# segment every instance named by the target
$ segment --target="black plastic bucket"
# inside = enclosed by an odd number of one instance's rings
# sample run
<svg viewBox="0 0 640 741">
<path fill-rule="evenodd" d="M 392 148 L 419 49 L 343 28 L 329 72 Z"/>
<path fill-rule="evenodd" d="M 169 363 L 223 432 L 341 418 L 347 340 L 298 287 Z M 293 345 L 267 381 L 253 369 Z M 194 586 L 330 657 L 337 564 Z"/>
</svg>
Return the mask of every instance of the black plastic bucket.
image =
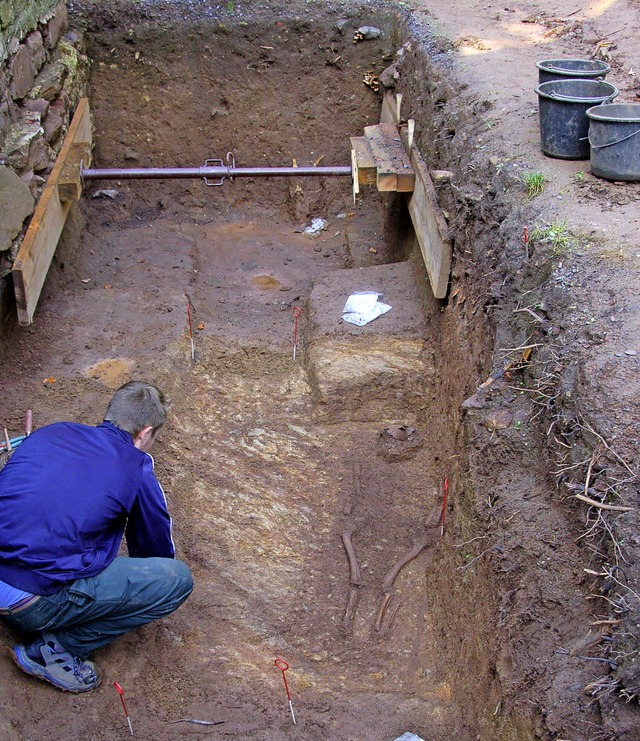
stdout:
<svg viewBox="0 0 640 741">
<path fill-rule="evenodd" d="M 568 159 L 589 159 L 590 151 L 588 138 L 589 120 L 585 112 L 591 107 L 613 100 L 618 94 L 618 89 L 610 83 L 594 80 L 567 79 L 551 81 L 540 84 L 535 90 L 539 97 L 539 109 L 541 144 L 542 151 L 549 157 Z"/>
<path fill-rule="evenodd" d="M 553 80 L 564 79 L 604 79 L 611 69 L 610 65 L 603 61 L 597 60 L 565 59 L 559 59 L 555 60 L 548 60 L 537 62 L 536 65 L 539 71 L 539 84 Z"/>
<path fill-rule="evenodd" d="M 603 106 L 596 106 L 588 109 L 586 113 L 589 120 L 589 140 L 591 148 L 590 164 L 592 174 L 607 180 L 632 182 L 640 181 L 640 104 L 629 104 L 622 103 Z"/>
</svg>

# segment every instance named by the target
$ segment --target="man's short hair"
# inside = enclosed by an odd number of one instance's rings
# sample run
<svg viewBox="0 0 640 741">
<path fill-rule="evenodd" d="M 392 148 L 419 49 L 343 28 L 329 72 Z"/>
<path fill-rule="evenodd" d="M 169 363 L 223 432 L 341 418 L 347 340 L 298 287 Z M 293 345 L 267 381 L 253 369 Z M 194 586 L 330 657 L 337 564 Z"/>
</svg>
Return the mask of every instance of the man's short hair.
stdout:
<svg viewBox="0 0 640 741">
<path fill-rule="evenodd" d="M 116 391 L 107 408 L 104 419 L 135 437 L 145 427 L 152 426 L 154 434 L 165 422 L 169 401 L 157 387 L 141 381 L 130 381 L 122 386 Z"/>
</svg>

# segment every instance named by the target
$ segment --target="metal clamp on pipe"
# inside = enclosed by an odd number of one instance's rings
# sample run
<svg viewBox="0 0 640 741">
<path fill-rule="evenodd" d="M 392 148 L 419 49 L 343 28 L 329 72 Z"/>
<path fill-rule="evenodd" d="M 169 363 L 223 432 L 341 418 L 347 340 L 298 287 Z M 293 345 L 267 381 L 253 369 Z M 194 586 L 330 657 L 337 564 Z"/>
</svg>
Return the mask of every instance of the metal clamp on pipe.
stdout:
<svg viewBox="0 0 640 741">
<path fill-rule="evenodd" d="M 227 152 L 226 159 L 226 166 L 229 173 L 235 168 L 235 158 L 231 152 Z M 214 166 L 223 167 L 225 166 L 222 159 L 207 159 L 205 162 L 205 166 L 209 167 Z M 204 181 L 207 186 L 222 186 L 226 177 L 224 175 L 220 177 L 219 182 L 212 182 L 205 176 Z M 234 176 L 231 174 L 226 176 L 233 183 Z"/>
</svg>

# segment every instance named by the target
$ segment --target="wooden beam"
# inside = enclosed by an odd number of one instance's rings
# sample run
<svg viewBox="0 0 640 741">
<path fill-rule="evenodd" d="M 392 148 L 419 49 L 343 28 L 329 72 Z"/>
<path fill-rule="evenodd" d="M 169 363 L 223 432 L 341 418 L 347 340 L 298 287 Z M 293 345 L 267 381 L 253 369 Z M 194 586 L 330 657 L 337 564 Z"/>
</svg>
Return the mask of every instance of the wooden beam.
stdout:
<svg viewBox="0 0 640 741">
<path fill-rule="evenodd" d="M 91 122 L 88 98 L 84 98 L 80 100 L 57 158 L 35 210 L 12 268 L 19 324 L 25 326 L 31 324 L 44 281 L 59 239 L 65 224 L 71 201 L 64 201 L 60 196 L 58 185 L 61 174 L 74 145 L 79 143 L 91 145 Z M 80 195 L 81 185 L 78 181 L 74 190 Z"/>
<path fill-rule="evenodd" d="M 392 123 L 382 123 L 376 126 L 366 126 L 364 131 L 376 163 L 377 173 L 377 187 L 379 191 L 385 191 L 412 192 L 415 178 L 410 162 L 397 126 Z"/>
<path fill-rule="evenodd" d="M 373 154 L 376 165 L 376 184 L 379 191 L 397 191 L 397 174 L 390 156 L 385 147 L 385 136 L 380 127 L 394 124 L 381 124 L 377 126 L 364 126 L 365 136 Z"/>
</svg>

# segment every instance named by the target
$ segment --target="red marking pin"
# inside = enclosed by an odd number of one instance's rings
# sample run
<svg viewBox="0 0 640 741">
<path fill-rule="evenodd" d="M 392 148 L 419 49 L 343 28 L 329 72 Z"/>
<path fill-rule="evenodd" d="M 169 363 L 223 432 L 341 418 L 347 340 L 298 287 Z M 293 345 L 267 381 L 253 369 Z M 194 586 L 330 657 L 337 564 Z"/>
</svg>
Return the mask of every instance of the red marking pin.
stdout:
<svg viewBox="0 0 640 741">
<path fill-rule="evenodd" d="M 121 701 L 124 712 L 129 728 L 130 732 L 132 736 L 134 735 L 131 723 L 127 709 L 124 697 L 124 692 L 120 684 L 114 681 L 114 686 L 120 696 Z"/>
<path fill-rule="evenodd" d="M 285 673 L 289 668 L 288 664 L 284 659 L 277 658 L 274 662 L 277 667 L 281 670 L 286 692 L 293 723 L 297 724 L 293 707 L 290 693 Z"/>
</svg>

